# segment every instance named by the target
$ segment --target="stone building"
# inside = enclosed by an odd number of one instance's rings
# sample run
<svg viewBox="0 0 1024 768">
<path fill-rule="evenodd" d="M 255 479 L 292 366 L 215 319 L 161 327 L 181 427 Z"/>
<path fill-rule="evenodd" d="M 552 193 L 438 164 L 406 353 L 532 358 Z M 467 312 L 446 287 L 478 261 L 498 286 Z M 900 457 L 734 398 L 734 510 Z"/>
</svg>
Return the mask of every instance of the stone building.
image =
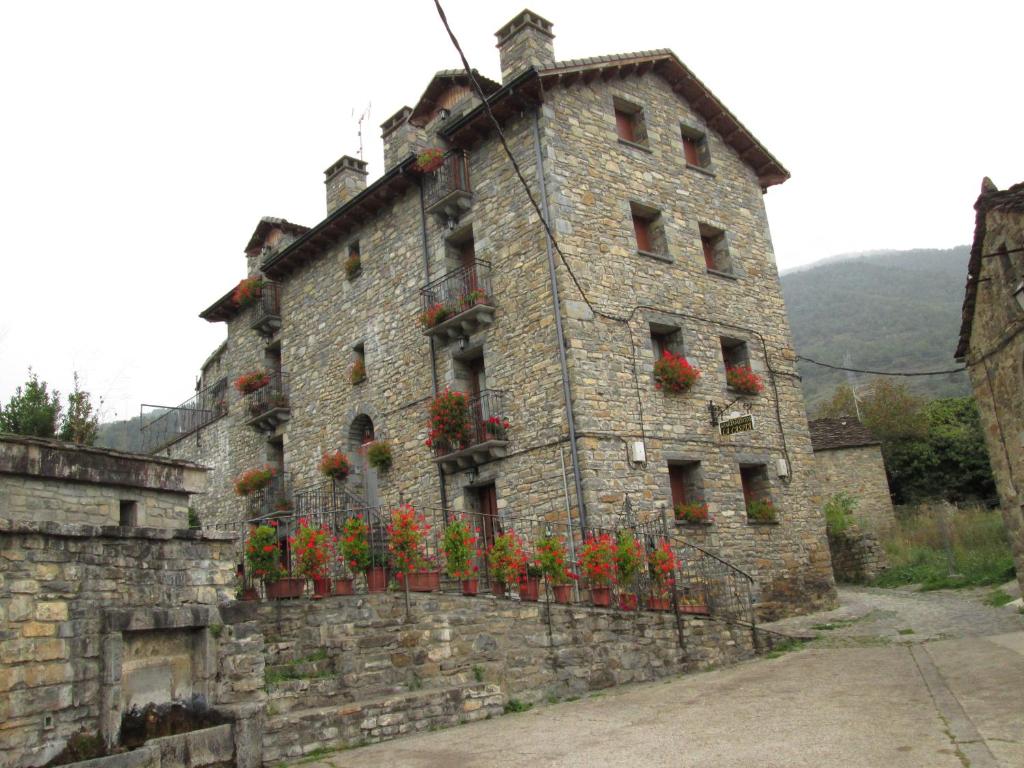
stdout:
<svg viewBox="0 0 1024 768">
<path fill-rule="evenodd" d="M 833 494 L 845 492 L 857 500 L 856 517 L 871 530 L 881 531 L 891 527 L 895 519 L 880 443 L 858 419 L 849 417 L 823 418 L 809 421 L 809 427 L 819 487 L 819 502 L 822 506 Z"/>
<path fill-rule="evenodd" d="M 347 489 L 369 505 L 411 500 L 422 506 L 471 512 L 563 514 L 588 527 L 615 519 L 628 499 L 639 515 L 657 515 L 683 502 L 707 502 L 711 524 L 686 526 L 686 537 L 756 575 L 764 615 L 828 605 L 835 595 L 823 522 L 814 502 L 815 475 L 804 404 L 762 196 L 790 175 L 703 83 L 668 49 L 557 62 L 551 22 L 525 10 L 497 31 L 502 82 L 475 73 L 486 107 L 463 70 L 436 72 L 414 106 L 400 109 L 382 125 L 385 172 L 368 186 L 366 163 L 345 155 L 326 170 L 327 218 L 309 229 L 272 217 L 261 220 L 246 247 L 246 274 L 267 280 L 258 301 L 245 307 L 229 289 L 200 316 L 227 325 L 227 341 L 204 363 L 198 394 L 147 426 L 152 450 L 212 466 L 210 491 L 200 504 L 204 522 L 237 522 L 246 512 L 232 493 L 231 480 L 244 470 L 267 462 L 281 468 L 279 495 L 297 500 L 323 482 L 317 464 L 325 450 L 343 449 L 356 464 Z M 425 446 L 429 403 L 445 387 L 471 395 L 472 437 L 452 450 Z M 684 356 L 703 373 L 690 391 L 675 395 L 655 386 L 654 363 L 665 351 Z M 762 393 L 744 396 L 726 383 L 726 368 L 745 365 L 764 381 Z M 393 454 L 392 468 L 380 473 L 367 464 L 365 445 L 385 441 Z M 271 383 L 242 398 L 229 384 L 237 376 L 258 369 Z M 747 518 L 746 503 L 770 499 L 779 517 L 767 525 Z M 418 169 L 417 152 L 434 147 L 444 150 L 443 165 L 429 173 Z M 725 435 L 718 422 L 732 415 L 751 416 L 752 429 Z M 528 189 L 521 183 L 491 119 L 497 121 Z M 510 426 L 485 427 L 491 415 Z"/>
<path fill-rule="evenodd" d="M 1024 587 L 1024 334 L 1024 182 L 1000 192 L 987 177 L 976 203 L 976 225 L 969 263 L 959 342 L 955 357 L 968 366 L 973 389 L 978 404 L 1006 527 L 1013 549 L 1018 579 Z"/>
</svg>

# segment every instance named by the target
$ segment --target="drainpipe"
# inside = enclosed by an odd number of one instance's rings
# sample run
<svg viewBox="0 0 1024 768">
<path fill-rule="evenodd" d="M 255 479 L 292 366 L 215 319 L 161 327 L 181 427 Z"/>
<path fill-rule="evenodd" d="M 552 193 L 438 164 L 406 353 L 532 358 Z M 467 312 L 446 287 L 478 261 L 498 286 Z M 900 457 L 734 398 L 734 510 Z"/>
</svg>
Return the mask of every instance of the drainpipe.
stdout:
<svg viewBox="0 0 1024 768">
<path fill-rule="evenodd" d="M 429 246 L 426 219 L 423 184 L 419 184 L 419 194 L 421 210 L 421 232 L 423 259 L 426 284 L 430 284 L 430 273 Z M 446 524 L 448 520 L 448 507 L 446 482 L 443 470 L 440 465 L 436 465 L 443 516 Z M 436 369 L 436 353 L 433 336 L 428 336 L 432 390 L 435 397 L 438 393 L 438 381 Z"/>
<path fill-rule="evenodd" d="M 577 449 L 577 436 L 572 403 L 572 397 L 565 348 L 565 341 L 560 306 L 560 302 L 553 245 L 550 235 L 546 233 L 546 248 L 551 286 L 553 311 L 555 322 L 560 366 L 569 435 L 569 440 L 576 495 L 579 512 L 581 532 L 585 535 L 588 527 L 582 480 Z M 533 114 L 533 134 L 536 169 L 541 199 L 541 206 L 546 224 L 551 227 L 551 219 L 542 164 L 542 157 L 539 128 L 539 108 Z"/>
</svg>

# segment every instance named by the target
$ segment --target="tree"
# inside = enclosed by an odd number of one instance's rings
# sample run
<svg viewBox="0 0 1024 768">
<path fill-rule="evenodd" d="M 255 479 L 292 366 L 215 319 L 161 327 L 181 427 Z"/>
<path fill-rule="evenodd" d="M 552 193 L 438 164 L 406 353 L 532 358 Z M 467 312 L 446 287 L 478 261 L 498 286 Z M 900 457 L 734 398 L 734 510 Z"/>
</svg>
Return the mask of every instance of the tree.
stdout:
<svg viewBox="0 0 1024 768">
<path fill-rule="evenodd" d="M 24 388 L 18 387 L 6 406 L 0 412 L 0 430 L 21 435 L 40 437 L 52 437 L 56 434 L 62 408 L 58 391 L 50 393 L 45 381 L 40 381 L 30 367 Z"/>
<path fill-rule="evenodd" d="M 68 407 L 59 432 L 60 439 L 86 445 L 92 445 L 97 437 L 99 425 L 99 416 L 92 405 L 90 393 L 81 390 L 78 372 L 74 372 L 74 389 L 68 396 Z"/>
</svg>

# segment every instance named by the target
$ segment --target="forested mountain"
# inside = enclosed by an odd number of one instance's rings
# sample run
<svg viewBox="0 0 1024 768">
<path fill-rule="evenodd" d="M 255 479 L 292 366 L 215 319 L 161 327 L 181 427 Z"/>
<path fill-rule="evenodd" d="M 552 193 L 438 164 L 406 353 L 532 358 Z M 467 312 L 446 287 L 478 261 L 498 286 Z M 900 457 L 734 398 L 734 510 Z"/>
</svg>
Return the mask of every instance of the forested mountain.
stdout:
<svg viewBox="0 0 1024 768">
<path fill-rule="evenodd" d="M 959 331 L 969 249 L 968 245 L 945 250 L 886 251 L 833 257 L 782 275 L 781 281 L 798 354 L 821 361 L 850 367 L 895 371 L 940 370 L 960 367 L 953 358 Z M 809 411 L 813 415 L 817 407 L 839 383 L 849 383 L 846 374 L 803 362 L 799 364 Z M 949 375 L 906 379 L 912 390 L 929 399 L 971 394 L 966 373 Z M 865 383 L 874 377 L 857 375 L 853 383 Z"/>
</svg>

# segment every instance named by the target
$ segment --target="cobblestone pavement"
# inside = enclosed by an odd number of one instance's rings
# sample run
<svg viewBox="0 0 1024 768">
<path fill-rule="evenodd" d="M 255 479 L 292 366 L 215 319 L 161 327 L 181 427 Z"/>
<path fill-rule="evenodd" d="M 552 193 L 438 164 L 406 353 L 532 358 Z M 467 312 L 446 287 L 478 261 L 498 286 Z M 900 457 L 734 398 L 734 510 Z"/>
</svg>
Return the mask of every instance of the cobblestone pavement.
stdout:
<svg viewBox="0 0 1024 768">
<path fill-rule="evenodd" d="M 777 629 L 818 638 L 787 654 L 655 683 L 612 689 L 576 701 L 535 708 L 529 712 L 309 759 L 303 763 L 324 768 L 369 768 L 384 765 L 414 768 L 526 766 L 530 768 L 612 766 L 819 768 L 833 765 L 851 768 L 1019 768 L 1024 765 L 1024 618 L 1013 608 L 994 608 L 981 602 L 992 590 L 921 593 L 904 590 L 845 588 L 840 591 L 841 609 L 771 625 Z"/>
</svg>

